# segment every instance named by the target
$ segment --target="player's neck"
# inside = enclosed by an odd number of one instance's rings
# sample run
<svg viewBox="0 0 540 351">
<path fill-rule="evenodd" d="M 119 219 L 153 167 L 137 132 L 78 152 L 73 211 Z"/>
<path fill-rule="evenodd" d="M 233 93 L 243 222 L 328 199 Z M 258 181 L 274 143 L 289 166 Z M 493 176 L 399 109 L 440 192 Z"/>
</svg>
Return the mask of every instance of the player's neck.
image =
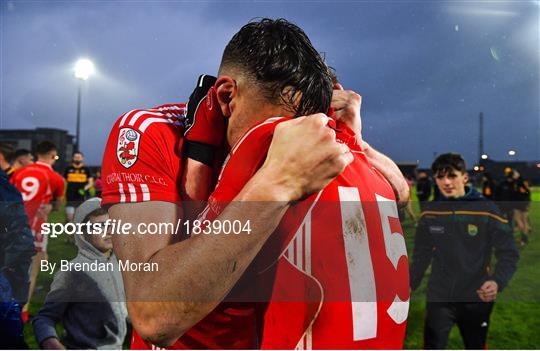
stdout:
<svg viewBox="0 0 540 351">
<path fill-rule="evenodd" d="M 43 158 L 38 158 L 38 161 L 37 159 L 36 164 L 40 164 L 48 166 L 52 168 L 52 164 L 46 160 L 42 159 Z"/>
</svg>

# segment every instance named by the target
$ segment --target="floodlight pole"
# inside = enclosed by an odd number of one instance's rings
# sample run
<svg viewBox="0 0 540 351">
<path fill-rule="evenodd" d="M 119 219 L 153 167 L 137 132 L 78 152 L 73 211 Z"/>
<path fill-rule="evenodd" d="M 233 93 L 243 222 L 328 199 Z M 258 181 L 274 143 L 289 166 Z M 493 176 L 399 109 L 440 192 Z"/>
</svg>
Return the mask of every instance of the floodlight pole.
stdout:
<svg viewBox="0 0 540 351">
<path fill-rule="evenodd" d="M 83 81 L 82 79 L 78 79 L 78 87 L 77 102 L 77 106 L 76 127 L 76 139 L 75 148 L 74 152 L 80 151 L 79 147 L 80 143 L 80 128 L 81 108 L 81 103 L 82 87 Z"/>
</svg>

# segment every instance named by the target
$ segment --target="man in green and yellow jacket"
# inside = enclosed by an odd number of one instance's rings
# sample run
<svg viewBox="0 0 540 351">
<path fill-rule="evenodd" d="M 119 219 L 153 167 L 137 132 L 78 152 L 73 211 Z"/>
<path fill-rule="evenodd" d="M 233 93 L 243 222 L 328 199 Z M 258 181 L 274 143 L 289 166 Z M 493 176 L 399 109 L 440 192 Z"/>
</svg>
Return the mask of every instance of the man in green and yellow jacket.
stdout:
<svg viewBox="0 0 540 351">
<path fill-rule="evenodd" d="M 502 215 L 494 203 L 486 199 L 475 189 L 467 186 L 468 176 L 463 158 L 457 154 L 442 154 L 433 162 L 432 169 L 440 195 L 433 201 L 428 203 L 423 212 L 417 229 L 410 273 L 411 289 L 415 290 L 419 285 L 428 266 L 432 264 L 432 270 L 427 289 L 427 303 L 424 336 L 424 348 L 429 349 L 445 349 L 451 327 L 457 323 L 467 349 L 485 349 L 490 314 L 497 295 L 508 283 L 516 269 L 519 256 L 508 221 Z M 494 250 L 496 261 L 494 268 L 490 261 Z"/>
</svg>

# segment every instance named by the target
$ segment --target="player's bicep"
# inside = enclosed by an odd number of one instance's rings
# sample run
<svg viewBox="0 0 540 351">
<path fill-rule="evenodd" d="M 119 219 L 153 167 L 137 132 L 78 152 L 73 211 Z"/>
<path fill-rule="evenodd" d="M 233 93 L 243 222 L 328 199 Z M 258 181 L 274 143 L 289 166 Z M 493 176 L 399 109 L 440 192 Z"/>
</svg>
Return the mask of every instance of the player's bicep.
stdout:
<svg viewBox="0 0 540 351">
<path fill-rule="evenodd" d="M 149 262 L 156 253 L 168 245 L 180 240 L 181 234 L 181 225 L 180 221 L 183 215 L 182 208 L 176 204 L 171 202 L 157 201 L 148 201 L 150 202 L 128 203 L 119 203 L 111 206 L 108 211 L 111 220 L 115 220 L 117 226 L 125 226 L 122 228 L 117 227 L 112 234 L 114 252 L 120 260 L 128 260 L 139 263 Z M 118 232 L 125 230 L 128 234 Z"/>
</svg>

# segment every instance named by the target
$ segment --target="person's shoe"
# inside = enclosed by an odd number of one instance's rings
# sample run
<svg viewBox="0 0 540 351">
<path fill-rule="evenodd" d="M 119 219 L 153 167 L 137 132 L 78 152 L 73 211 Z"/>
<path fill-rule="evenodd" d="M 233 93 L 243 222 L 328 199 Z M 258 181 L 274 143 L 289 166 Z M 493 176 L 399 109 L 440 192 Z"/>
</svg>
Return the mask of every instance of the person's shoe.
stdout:
<svg viewBox="0 0 540 351">
<path fill-rule="evenodd" d="M 521 235 L 521 240 L 522 246 L 523 246 L 529 242 L 529 238 L 527 234 L 523 233 Z"/>
</svg>

